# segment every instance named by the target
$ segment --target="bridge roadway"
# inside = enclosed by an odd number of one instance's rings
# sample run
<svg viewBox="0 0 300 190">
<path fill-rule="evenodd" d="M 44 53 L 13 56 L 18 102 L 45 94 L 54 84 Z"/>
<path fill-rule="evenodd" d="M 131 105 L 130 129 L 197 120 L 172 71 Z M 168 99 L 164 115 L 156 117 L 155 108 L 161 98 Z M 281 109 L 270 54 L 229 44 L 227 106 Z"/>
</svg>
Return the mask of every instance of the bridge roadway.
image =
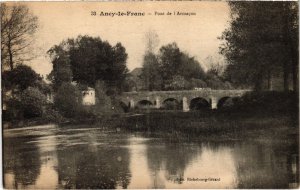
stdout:
<svg viewBox="0 0 300 190">
<path fill-rule="evenodd" d="M 130 108 L 134 108 L 137 105 L 142 101 L 146 101 L 154 105 L 158 109 L 162 106 L 164 102 L 170 100 L 174 100 L 181 103 L 182 102 L 183 111 L 189 111 L 192 101 L 196 99 L 203 99 L 207 101 L 210 105 L 211 109 L 217 109 L 220 102 L 224 101 L 229 98 L 240 97 L 246 93 L 252 90 L 218 90 L 202 89 L 200 90 L 194 90 L 172 91 L 148 91 L 130 92 L 126 92 L 121 95 L 120 98 L 123 103 L 130 106 Z"/>
</svg>

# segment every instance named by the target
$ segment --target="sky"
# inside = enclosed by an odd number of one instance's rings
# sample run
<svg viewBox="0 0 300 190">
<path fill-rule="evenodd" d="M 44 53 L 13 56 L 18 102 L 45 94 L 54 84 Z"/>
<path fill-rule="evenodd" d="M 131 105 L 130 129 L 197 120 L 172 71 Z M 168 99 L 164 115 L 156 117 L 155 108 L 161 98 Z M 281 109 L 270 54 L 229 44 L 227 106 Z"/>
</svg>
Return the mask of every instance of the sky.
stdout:
<svg viewBox="0 0 300 190">
<path fill-rule="evenodd" d="M 39 20 L 39 28 L 35 35 L 34 49 L 32 50 L 37 56 L 29 65 L 40 74 L 45 75 L 51 72 L 52 66 L 50 59 L 46 52 L 53 46 L 68 38 L 75 38 L 79 35 L 99 36 L 103 40 L 107 40 L 112 46 L 121 41 L 128 54 L 127 67 L 131 70 L 142 65 L 143 56 L 145 52 L 145 33 L 150 30 L 155 30 L 159 37 L 159 47 L 175 41 L 181 50 L 196 58 L 199 62 L 203 64 L 205 58 L 209 56 L 218 57 L 219 46 L 222 42 L 218 39 L 224 30 L 228 25 L 229 17 L 229 8 L 226 2 L 216 1 L 206 1 L 190 2 L 192 1 L 162 2 L 145 1 L 143 2 L 27 2 L 25 3 L 33 13 Z M 128 11 L 145 13 L 145 16 L 102 16 L 98 15 L 102 12 L 126 12 Z M 174 12 L 187 12 L 196 14 L 191 16 L 173 15 L 166 15 L 168 11 L 174 14 Z M 91 16 L 91 11 L 96 11 L 98 16 Z M 155 12 L 165 13 L 165 15 L 155 15 Z M 207 65 L 202 65 L 205 69 Z"/>
</svg>

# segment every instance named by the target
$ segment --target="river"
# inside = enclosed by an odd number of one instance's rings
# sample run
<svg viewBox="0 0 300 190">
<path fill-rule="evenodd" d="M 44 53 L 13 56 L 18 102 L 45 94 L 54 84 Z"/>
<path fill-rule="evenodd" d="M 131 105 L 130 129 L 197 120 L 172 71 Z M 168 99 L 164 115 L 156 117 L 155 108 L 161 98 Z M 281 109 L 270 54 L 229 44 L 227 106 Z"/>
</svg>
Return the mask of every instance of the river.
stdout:
<svg viewBox="0 0 300 190">
<path fill-rule="evenodd" d="M 155 138 L 142 133 L 116 132 L 104 132 L 100 129 L 89 126 L 69 126 L 59 127 L 54 124 L 16 129 L 3 130 L 4 167 L 4 184 L 6 188 L 24 189 L 85 188 L 164 188 L 290 188 L 299 186 L 299 161 L 297 145 L 289 143 L 284 144 L 272 142 L 248 141 L 209 141 L 201 142 L 201 140 L 193 141 L 170 142 L 164 138 Z"/>
</svg>

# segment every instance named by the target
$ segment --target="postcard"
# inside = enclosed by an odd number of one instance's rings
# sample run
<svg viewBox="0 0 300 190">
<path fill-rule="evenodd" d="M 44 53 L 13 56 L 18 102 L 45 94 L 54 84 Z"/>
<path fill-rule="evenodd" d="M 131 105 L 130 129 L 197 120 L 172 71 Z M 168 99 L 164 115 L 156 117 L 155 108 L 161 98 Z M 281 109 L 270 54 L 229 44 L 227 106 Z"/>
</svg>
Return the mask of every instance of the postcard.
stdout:
<svg viewBox="0 0 300 190">
<path fill-rule="evenodd" d="M 8 2 L 2 1 L 1 6 L 1 70 L 2 124 L 2 184 L 5 189 L 200 189 L 295 189 L 299 188 L 299 20 L 298 1 L 91 1 L 72 1 Z"/>
</svg>

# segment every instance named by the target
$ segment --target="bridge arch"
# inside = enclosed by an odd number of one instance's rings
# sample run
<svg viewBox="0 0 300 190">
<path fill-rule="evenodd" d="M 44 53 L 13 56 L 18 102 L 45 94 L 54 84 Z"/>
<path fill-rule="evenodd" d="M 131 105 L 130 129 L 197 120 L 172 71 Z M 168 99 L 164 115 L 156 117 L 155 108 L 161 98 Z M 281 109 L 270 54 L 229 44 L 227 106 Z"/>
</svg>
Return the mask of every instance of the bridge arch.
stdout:
<svg viewBox="0 0 300 190">
<path fill-rule="evenodd" d="M 153 104 L 150 100 L 147 100 L 143 99 L 145 100 L 141 100 L 137 102 L 135 107 L 138 108 L 143 108 L 141 109 L 145 108 L 148 108 L 154 105 Z"/>
<path fill-rule="evenodd" d="M 218 110 L 219 108 L 223 108 L 229 106 L 233 104 L 233 100 L 235 97 L 226 96 L 224 97 L 223 97 L 218 100 L 217 106 Z"/>
<path fill-rule="evenodd" d="M 168 98 L 166 99 L 162 102 L 162 106 L 164 109 L 173 110 L 179 109 L 180 105 L 180 102 L 175 98 Z"/>
<path fill-rule="evenodd" d="M 122 108 L 124 112 L 128 112 L 130 108 L 130 104 L 128 103 L 127 105 L 125 102 L 121 101 L 120 100 L 119 104 L 121 108 Z"/>
<path fill-rule="evenodd" d="M 190 102 L 190 110 L 195 110 L 210 109 L 210 105 L 209 100 L 208 102 L 205 98 L 199 97 L 195 97 L 197 98 L 193 98 Z"/>
</svg>

